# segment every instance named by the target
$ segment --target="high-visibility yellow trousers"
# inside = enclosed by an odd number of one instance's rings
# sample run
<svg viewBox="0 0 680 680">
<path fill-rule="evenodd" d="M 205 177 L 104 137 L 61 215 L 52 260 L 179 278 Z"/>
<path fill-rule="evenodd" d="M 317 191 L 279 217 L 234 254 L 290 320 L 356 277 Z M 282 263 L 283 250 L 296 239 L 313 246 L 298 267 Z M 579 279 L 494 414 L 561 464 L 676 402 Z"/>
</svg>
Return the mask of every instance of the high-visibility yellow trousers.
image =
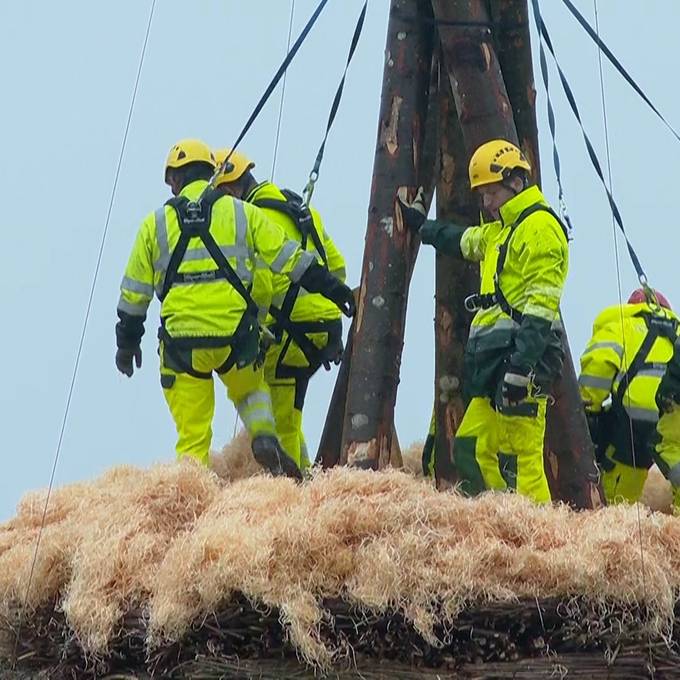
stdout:
<svg viewBox="0 0 680 680">
<path fill-rule="evenodd" d="M 424 444 L 422 456 L 422 465 L 423 475 L 426 477 L 435 478 L 435 465 L 436 455 L 435 451 L 436 427 L 436 412 L 434 407 L 427 436 Z"/>
<path fill-rule="evenodd" d="M 264 374 L 271 396 L 277 435 L 283 449 L 296 463 L 302 471 L 311 466 L 303 431 L 303 409 L 309 381 L 322 365 L 318 360 L 308 358 L 296 342 L 284 330 L 280 344 L 271 345 L 266 354 L 264 368 Z M 325 351 L 329 345 L 341 344 L 342 325 L 340 320 L 298 325 L 302 328 L 326 325 L 329 330 L 325 332 L 307 332 L 305 336 L 319 349 Z"/>
<path fill-rule="evenodd" d="M 658 440 L 656 444 L 654 457 L 658 467 L 671 484 L 673 492 L 673 501 L 674 513 L 680 516 L 680 407 L 676 404 L 670 413 L 661 414 L 657 427 Z"/>
<path fill-rule="evenodd" d="M 544 467 L 543 452 L 547 401 L 545 397 L 530 398 L 518 406 L 504 409 L 502 413 L 493 408 L 488 398 L 476 397 L 471 400 L 458 429 L 454 442 L 454 457 L 463 492 L 471 495 L 486 490 L 514 490 L 538 503 L 548 503 L 551 498 Z"/>
<path fill-rule="evenodd" d="M 614 448 L 609 446 L 605 454 L 608 460 L 606 467 L 601 465 L 601 483 L 606 502 L 610 505 L 621 503 L 634 503 L 640 499 L 648 473 L 649 468 L 645 466 L 638 467 L 617 461 L 611 457 L 614 452 Z"/>
<path fill-rule="evenodd" d="M 175 423 L 178 435 L 176 449 L 178 457 L 189 456 L 206 465 L 209 461 L 209 453 L 212 436 L 212 423 L 215 402 L 214 379 L 199 378 L 188 374 L 169 357 L 161 344 L 161 382 L 165 398 Z M 261 435 L 276 435 L 270 395 L 261 368 L 255 370 L 252 364 L 240 369 L 233 367 L 226 373 L 216 375 L 226 387 L 228 397 L 234 405 L 251 438 Z M 194 370 L 203 373 L 209 373 L 221 367 L 228 358 L 231 350 L 228 346 L 222 348 L 183 350 L 186 359 Z"/>
<path fill-rule="evenodd" d="M 661 415 L 655 429 L 650 429 L 648 436 L 636 438 L 637 446 L 635 450 L 630 444 L 621 451 L 611 444 L 607 447 L 603 457 L 598 457 L 598 463 L 601 470 L 601 479 L 604 495 L 608 504 L 633 503 L 640 501 L 650 466 L 655 463 L 672 485 L 675 512 L 680 512 L 680 409 L 675 408 L 671 413 Z"/>
</svg>

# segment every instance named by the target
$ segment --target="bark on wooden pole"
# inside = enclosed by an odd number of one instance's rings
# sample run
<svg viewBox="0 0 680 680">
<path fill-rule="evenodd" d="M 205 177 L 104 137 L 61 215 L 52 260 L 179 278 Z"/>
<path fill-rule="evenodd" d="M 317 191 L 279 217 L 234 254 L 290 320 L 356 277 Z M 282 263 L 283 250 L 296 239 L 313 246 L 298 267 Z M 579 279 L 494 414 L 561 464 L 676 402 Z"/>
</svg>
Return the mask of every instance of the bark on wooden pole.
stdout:
<svg viewBox="0 0 680 680">
<path fill-rule="evenodd" d="M 471 316 L 464 308 L 464 298 L 478 289 L 479 283 L 479 266 L 442 254 L 436 254 L 435 356 L 435 473 L 438 489 L 448 488 L 457 479 L 453 455 L 453 440 L 464 412 L 463 388 L 463 354 L 469 331 Z M 448 77 L 444 77 L 439 93 L 439 129 L 440 157 L 439 180 L 437 184 L 437 217 L 460 224 L 474 224 L 479 216 L 476 199 L 469 188 L 466 151 L 457 112 L 448 82 Z"/>
<path fill-rule="evenodd" d="M 496 0 L 490 4 L 494 43 L 512 112 L 520 146 L 529 159 L 534 179 L 540 184 L 540 161 L 538 143 L 538 131 L 536 115 L 536 91 L 534 81 L 527 0 Z"/>
<path fill-rule="evenodd" d="M 570 348 L 566 332 L 563 345 L 565 356 L 563 371 L 553 387 L 552 393 L 555 401 L 548 410 L 546 445 L 546 468 L 553 498 L 564 500 L 579 508 L 599 507 L 605 502 L 598 482 L 598 473 L 595 465 L 593 448 L 581 402 Z M 538 146 L 538 134 L 535 103 L 536 99 L 531 51 L 528 8 L 528 0 L 498 0 L 490 4 L 497 52 L 512 109 L 518 136 L 522 148 L 531 160 L 536 180 L 540 185 L 540 172 Z"/>
<path fill-rule="evenodd" d="M 374 166 L 365 249 L 346 401 L 341 462 L 376 469 L 389 463 L 396 396 L 403 343 L 408 289 L 418 246 L 417 238 L 404 225 L 397 199 L 397 194 L 412 197 L 422 184 L 431 190 L 434 158 L 429 169 L 423 161 L 426 133 L 434 32 L 429 0 L 392 0 L 388 31 L 378 136 Z"/>
<path fill-rule="evenodd" d="M 474 150 L 482 143 L 495 138 L 504 138 L 514 143 L 518 142 L 512 112 L 501 71 L 492 40 L 491 22 L 487 9 L 487 3 L 480 0 L 432 0 L 435 17 L 437 21 L 445 65 L 459 118 L 468 159 Z"/>
<path fill-rule="evenodd" d="M 339 464 L 342 441 L 342 434 L 349 375 L 349 368 L 352 354 L 355 325 L 353 321 L 349 329 L 342 360 L 338 372 L 327 415 L 315 460 L 315 464 L 327 469 Z M 393 427 L 390 462 L 394 467 L 402 467 L 403 463 L 400 445 L 396 431 Z M 355 298 L 358 298 L 359 289 L 354 289 Z"/>
</svg>

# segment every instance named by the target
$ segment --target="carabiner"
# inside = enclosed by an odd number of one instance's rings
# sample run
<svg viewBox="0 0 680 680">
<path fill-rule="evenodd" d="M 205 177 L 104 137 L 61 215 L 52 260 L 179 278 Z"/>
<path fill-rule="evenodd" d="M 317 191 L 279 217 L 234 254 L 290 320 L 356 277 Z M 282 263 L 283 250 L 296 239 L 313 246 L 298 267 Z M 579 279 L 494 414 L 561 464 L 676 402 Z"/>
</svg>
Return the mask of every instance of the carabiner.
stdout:
<svg viewBox="0 0 680 680">
<path fill-rule="evenodd" d="M 464 301 L 464 306 L 467 311 L 471 313 L 475 313 L 481 309 L 481 302 L 478 294 L 473 294 L 466 297 Z"/>
</svg>

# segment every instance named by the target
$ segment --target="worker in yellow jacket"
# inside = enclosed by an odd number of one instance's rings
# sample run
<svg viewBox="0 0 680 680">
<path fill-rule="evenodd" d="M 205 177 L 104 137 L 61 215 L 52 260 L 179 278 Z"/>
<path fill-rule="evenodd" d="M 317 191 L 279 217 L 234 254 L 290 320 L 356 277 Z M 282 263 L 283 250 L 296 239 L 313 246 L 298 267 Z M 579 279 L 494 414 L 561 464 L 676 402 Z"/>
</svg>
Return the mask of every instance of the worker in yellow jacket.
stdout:
<svg viewBox="0 0 680 680">
<path fill-rule="evenodd" d="M 563 358 L 559 304 L 568 269 L 568 247 L 567 230 L 549 206 L 538 187 L 530 184 L 531 166 L 519 148 L 505 140 L 494 140 L 481 145 L 474 153 L 469 164 L 470 186 L 478 193 L 484 209 L 495 221 L 471 227 L 426 219 L 422 191 L 411 201 L 401 203 L 405 218 L 410 227 L 419 227 L 422 242 L 433 245 L 438 251 L 481 263 L 481 292 L 467 297 L 466 308 L 475 312 L 465 353 L 464 389 L 468 405 L 454 440 L 454 457 L 463 492 L 477 493 L 485 489 L 501 490 L 512 489 L 538 502 L 548 502 L 551 498 L 543 463 L 543 451 L 547 398 L 553 381 L 561 369 Z"/>
<path fill-rule="evenodd" d="M 208 189 L 208 183 L 215 171 L 215 159 L 209 147 L 199 140 L 189 139 L 178 142 L 170 151 L 165 166 L 165 179 L 175 197 L 146 217 L 138 233 L 121 286 L 118 310 L 116 367 L 130 378 L 141 365 L 141 342 L 147 310 L 155 292 L 161 303 L 160 346 L 161 386 L 178 431 L 177 455 L 192 457 L 207 465 L 211 438 L 211 425 L 214 409 L 213 372 L 224 382 L 229 396 L 251 436 L 254 456 L 261 465 L 273 473 L 299 477 L 299 469 L 281 448 L 276 436 L 270 395 L 256 361 L 259 348 L 257 307 L 250 294 L 256 258 L 260 258 L 271 270 L 312 291 L 321 293 L 352 314 L 354 302 L 352 292 L 316 263 L 315 257 L 287 238 L 283 230 L 256 207 Z"/>
<path fill-rule="evenodd" d="M 343 350 L 341 313 L 337 306 L 319 294 L 309 293 L 285 276 L 272 272 L 271 279 L 272 296 L 265 323 L 274 340 L 267 346 L 263 373 L 270 390 L 277 433 L 283 448 L 302 471 L 311 466 L 302 427 L 303 409 L 309 381 L 322 365 L 328 370 L 331 364 L 339 362 Z M 223 149 L 214 152 L 219 165 L 229 156 L 229 168 L 217 180 L 217 190 L 261 208 L 268 218 L 277 223 L 291 241 L 295 242 L 321 266 L 325 267 L 340 281 L 345 282 L 345 262 L 340 252 L 326 231 L 320 216 L 314 208 L 306 206 L 300 196 L 289 190 L 282 190 L 270 181 L 257 182 L 251 171 L 256 165 L 241 153 Z M 265 290 L 267 271 L 260 268 L 256 274 L 258 289 Z"/>
<path fill-rule="evenodd" d="M 680 503 L 680 432 L 677 427 L 667 427 L 673 419 L 668 419 L 657 435 L 659 413 L 656 401 L 657 391 L 673 353 L 674 344 L 678 336 L 678 318 L 663 295 L 656 291 L 656 301 L 650 302 L 644 290 L 640 289 L 633 292 L 626 304 L 609 307 L 600 313 L 594 323 L 592 336 L 581 358 L 580 391 L 586 412 L 601 474 L 603 490 L 608 503 L 635 502 L 640 499 L 649 468 L 655 462 L 672 483 L 676 505 Z"/>
</svg>

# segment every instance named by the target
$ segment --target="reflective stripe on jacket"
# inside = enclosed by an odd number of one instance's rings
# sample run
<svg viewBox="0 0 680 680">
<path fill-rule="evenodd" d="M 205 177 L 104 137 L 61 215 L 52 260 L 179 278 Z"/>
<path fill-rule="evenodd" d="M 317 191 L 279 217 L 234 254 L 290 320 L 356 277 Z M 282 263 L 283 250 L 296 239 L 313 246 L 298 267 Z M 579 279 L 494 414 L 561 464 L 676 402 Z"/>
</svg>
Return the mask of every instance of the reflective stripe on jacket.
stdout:
<svg viewBox="0 0 680 680">
<path fill-rule="evenodd" d="M 599 413 L 608 398 L 617 393 L 622 380 L 639 351 L 648 333 L 648 327 L 642 314 L 652 314 L 653 310 L 647 303 L 616 305 L 603 310 L 594 321 L 592 336 L 581 358 L 581 374 L 579 378 L 579 385 L 581 396 L 587 410 L 593 413 Z M 656 393 L 669 361 L 673 355 L 673 343 L 667 337 L 657 337 L 645 359 L 648 364 L 634 376 L 623 395 L 623 405 L 631 419 L 646 422 L 657 422 L 658 412 L 655 400 Z M 671 310 L 662 309 L 654 312 L 670 319 L 679 320 Z"/>
<path fill-rule="evenodd" d="M 315 259 L 303 252 L 295 242 L 288 240 L 282 229 L 257 208 L 228 196 L 217 198 L 212 207 L 210 232 L 236 273 L 249 290 L 252 286 L 256 257 L 260 257 L 271 270 L 297 281 Z M 161 306 L 161 316 L 165 321 L 167 331 L 173 337 L 223 337 L 232 335 L 246 310 L 246 303 L 240 294 L 223 278 L 202 280 L 197 276 L 197 280 L 176 285 L 171 288 Z M 121 285 L 121 294 L 118 306 L 119 314 L 143 318 L 154 294 L 160 294 L 171 254 L 179 239 L 180 228 L 175 209 L 164 206 L 147 216 L 138 233 Z M 217 267 L 199 237 L 191 239 L 179 272 L 185 274 L 216 271 Z M 208 184 L 200 180 L 190 183 L 180 194 L 194 201 Z"/>
<path fill-rule="evenodd" d="M 335 304 L 319 294 L 311 294 L 301 287 L 291 314 L 291 321 L 317 321 L 334 320 L 341 317 L 341 312 Z M 346 275 L 344 258 L 324 228 L 320 215 L 314 208 L 310 208 L 314 227 L 325 250 L 330 272 L 341 281 L 345 281 Z M 267 217 L 281 227 L 288 238 L 300 245 L 301 235 L 294 221 L 287 215 L 277 210 L 269 208 L 261 208 Z M 248 202 L 264 199 L 286 200 L 278 186 L 270 182 L 263 182 L 255 187 L 244 200 Z M 291 282 L 286 276 L 272 274 L 272 303 L 280 309 Z M 323 264 L 321 257 L 317 251 L 312 238 L 307 238 L 306 252 L 314 256 L 317 262 Z M 273 323 L 273 319 L 270 315 L 268 322 Z"/>
</svg>

